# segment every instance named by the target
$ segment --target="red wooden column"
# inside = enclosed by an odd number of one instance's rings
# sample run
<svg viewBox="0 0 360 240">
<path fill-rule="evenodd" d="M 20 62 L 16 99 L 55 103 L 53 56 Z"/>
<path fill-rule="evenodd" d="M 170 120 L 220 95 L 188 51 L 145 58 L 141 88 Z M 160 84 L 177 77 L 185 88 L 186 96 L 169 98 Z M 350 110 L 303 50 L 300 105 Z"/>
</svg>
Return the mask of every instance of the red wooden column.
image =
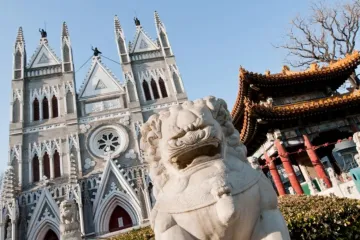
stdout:
<svg viewBox="0 0 360 240">
<path fill-rule="evenodd" d="M 288 156 L 288 154 L 285 148 L 281 144 L 279 139 L 276 139 L 275 142 L 275 147 L 276 147 L 281 160 L 283 164 L 285 170 L 288 176 L 290 183 L 294 190 L 297 194 L 302 194 L 304 193 L 299 182 L 297 178 L 294 170 L 290 160 Z"/>
<path fill-rule="evenodd" d="M 275 161 L 271 161 L 271 159 L 268 155 L 266 151 L 264 154 L 264 155 L 267 165 L 268 163 L 270 173 L 273 179 L 275 185 L 280 196 L 285 195 L 286 195 L 286 192 L 283 184 L 281 180 L 281 178 L 276 167 Z"/>
<path fill-rule="evenodd" d="M 332 186 L 330 179 L 328 177 L 325 172 L 323 165 L 319 159 L 307 135 L 303 135 L 304 140 L 304 144 L 306 148 L 307 153 L 316 172 L 319 178 L 323 179 L 328 188 L 331 188 Z"/>
</svg>

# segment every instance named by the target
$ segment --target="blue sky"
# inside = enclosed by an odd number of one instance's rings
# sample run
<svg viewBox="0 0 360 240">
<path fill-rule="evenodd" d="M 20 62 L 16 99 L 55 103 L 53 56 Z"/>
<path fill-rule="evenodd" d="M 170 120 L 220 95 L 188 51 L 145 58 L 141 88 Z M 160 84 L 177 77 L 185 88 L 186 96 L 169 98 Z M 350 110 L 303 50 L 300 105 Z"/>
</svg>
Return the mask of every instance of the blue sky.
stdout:
<svg viewBox="0 0 360 240">
<path fill-rule="evenodd" d="M 2 115 L 0 119 L 0 171 L 4 170 L 8 157 L 9 105 L 11 92 L 12 62 L 13 47 L 19 25 L 23 27 L 28 61 L 38 45 L 40 36 L 38 30 L 46 25 L 49 43 L 60 57 L 60 38 L 62 22 L 66 21 L 69 28 L 73 49 L 76 71 L 91 55 L 91 45 L 98 47 L 106 57 L 119 61 L 114 39 L 113 22 L 114 15 L 118 15 L 126 37 L 127 42 L 133 39 L 135 31 L 133 20 L 135 13 L 140 20 L 143 27 L 152 38 L 156 38 L 153 13 L 156 9 L 166 26 L 171 44 L 176 57 L 189 98 L 194 99 L 210 95 L 214 95 L 226 99 L 231 110 L 238 91 L 238 70 L 240 65 L 249 70 L 263 73 L 268 69 L 272 72 L 280 72 L 286 56 L 285 50 L 276 49 L 271 45 L 283 42 L 283 37 L 290 26 L 290 20 L 298 14 L 309 15 L 311 0 L 254 0 L 250 1 L 228 0 L 221 1 L 189 0 L 174 1 L 156 0 L 107 0 L 99 1 L 77 0 L 48 1 L 42 0 L 0 0 L 0 65 L 1 81 L 0 96 Z M 121 66 L 103 58 L 104 63 L 122 80 Z M 79 89 L 89 67 L 89 63 L 76 73 L 76 84 Z"/>
</svg>

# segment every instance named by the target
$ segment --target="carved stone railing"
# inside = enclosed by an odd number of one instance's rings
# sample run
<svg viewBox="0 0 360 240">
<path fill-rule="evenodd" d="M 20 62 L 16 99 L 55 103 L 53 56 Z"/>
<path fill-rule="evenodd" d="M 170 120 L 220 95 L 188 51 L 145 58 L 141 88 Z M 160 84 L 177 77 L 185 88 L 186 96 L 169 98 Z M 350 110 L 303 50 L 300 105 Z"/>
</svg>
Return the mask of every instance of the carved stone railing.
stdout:
<svg viewBox="0 0 360 240">
<path fill-rule="evenodd" d="M 61 65 L 53 65 L 55 66 L 50 66 L 45 68 L 41 68 L 35 69 L 27 70 L 26 75 L 28 77 L 33 77 L 45 75 L 57 73 L 61 73 L 62 72 L 62 68 Z"/>
</svg>

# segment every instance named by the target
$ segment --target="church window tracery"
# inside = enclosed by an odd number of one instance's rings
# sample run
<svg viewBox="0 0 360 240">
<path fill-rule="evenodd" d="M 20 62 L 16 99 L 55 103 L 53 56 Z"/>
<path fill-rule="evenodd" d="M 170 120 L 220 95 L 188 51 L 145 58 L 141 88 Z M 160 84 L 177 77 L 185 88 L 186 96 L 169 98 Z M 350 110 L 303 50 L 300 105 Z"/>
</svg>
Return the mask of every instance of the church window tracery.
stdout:
<svg viewBox="0 0 360 240">
<path fill-rule="evenodd" d="M 54 95 L 52 98 L 52 117 L 54 118 L 58 117 L 58 101 L 56 96 Z"/>
<path fill-rule="evenodd" d="M 160 97 L 157 86 L 157 83 L 153 80 L 155 79 L 151 79 L 151 86 L 154 98 L 155 99 L 159 99 Z"/>
<path fill-rule="evenodd" d="M 101 138 L 98 141 L 98 148 L 101 150 L 105 150 L 108 148 L 110 148 L 111 151 L 115 151 L 116 147 L 120 145 L 119 142 L 119 136 L 115 133 L 109 132 L 111 133 L 108 133 L 102 134 Z"/>
<path fill-rule="evenodd" d="M 151 100 L 151 96 L 149 87 L 147 82 L 144 80 L 143 83 L 142 83 L 145 96 L 145 100 L 147 101 Z"/>
<path fill-rule="evenodd" d="M 104 158 L 106 157 L 108 151 L 112 151 L 112 157 L 126 150 L 129 142 L 128 135 L 125 129 L 119 126 L 109 125 L 111 126 L 104 126 L 97 129 L 90 135 L 89 142 L 89 146 L 92 153 L 99 157 Z"/>
<path fill-rule="evenodd" d="M 33 102 L 33 120 L 36 121 L 40 120 L 39 102 L 37 98 L 35 98 Z"/>
<path fill-rule="evenodd" d="M 42 102 L 43 120 L 44 119 L 49 119 L 49 107 L 48 100 L 45 96 Z"/>
<path fill-rule="evenodd" d="M 168 97 L 168 95 L 166 89 L 165 83 L 163 79 L 161 78 L 159 78 L 159 85 L 162 97 L 164 98 Z"/>
</svg>

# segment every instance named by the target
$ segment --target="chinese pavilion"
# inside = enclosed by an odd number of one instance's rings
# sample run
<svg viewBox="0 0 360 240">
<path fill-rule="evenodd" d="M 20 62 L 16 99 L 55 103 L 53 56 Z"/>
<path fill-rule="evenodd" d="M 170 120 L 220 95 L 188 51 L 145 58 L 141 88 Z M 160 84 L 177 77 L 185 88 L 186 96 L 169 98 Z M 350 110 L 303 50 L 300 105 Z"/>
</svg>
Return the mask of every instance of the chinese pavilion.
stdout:
<svg viewBox="0 0 360 240">
<path fill-rule="evenodd" d="M 355 88 L 347 93 L 341 95 L 337 90 L 348 78 L 354 77 L 355 70 L 360 63 L 360 52 L 353 52 L 342 59 L 322 67 L 315 64 L 310 65 L 310 68 L 304 71 L 295 72 L 284 66 L 281 73 L 271 74 L 269 70 L 264 74 L 250 72 L 241 67 L 239 79 L 239 91 L 232 111 L 233 123 L 239 131 L 242 142 L 247 146 L 249 161 L 261 165 L 265 174 L 271 178 L 280 196 L 292 190 L 298 194 L 307 193 L 311 187 L 331 188 L 327 168 L 333 169 L 337 175 L 344 178 L 349 170 L 358 166 L 355 160 L 356 148 L 351 136 L 358 131 L 360 124 L 360 91 Z"/>
</svg>

